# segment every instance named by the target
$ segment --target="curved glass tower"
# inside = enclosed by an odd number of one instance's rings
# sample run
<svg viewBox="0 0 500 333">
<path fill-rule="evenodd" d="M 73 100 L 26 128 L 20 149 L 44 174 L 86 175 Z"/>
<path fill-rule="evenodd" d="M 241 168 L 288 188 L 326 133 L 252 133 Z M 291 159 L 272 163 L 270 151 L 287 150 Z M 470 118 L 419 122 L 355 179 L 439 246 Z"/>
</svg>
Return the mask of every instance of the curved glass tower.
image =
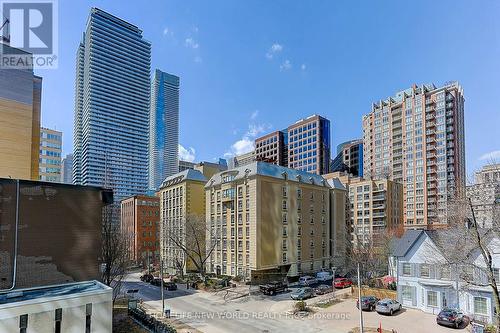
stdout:
<svg viewBox="0 0 500 333">
<path fill-rule="evenodd" d="M 148 136 L 150 81 L 151 44 L 142 38 L 142 32 L 138 27 L 97 8 L 92 8 L 84 35 L 77 52 L 75 95 L 74 157 L 73 180 L 74 184 L 105 186 L 114 189 L 114 197 L 117 202 L 126 197 L 146 192 L 148 172 Z"/>
<path fill-rule="evenodd" d="M 157 190 L 165 178 L 171 176 L 179 171 L 178 162 L 179 122 L 179 77 L 161 71 L 156 69 L 151 86 L 151 98 L 149 146 L 149 189 L 153 190 Z"/>
</svg>

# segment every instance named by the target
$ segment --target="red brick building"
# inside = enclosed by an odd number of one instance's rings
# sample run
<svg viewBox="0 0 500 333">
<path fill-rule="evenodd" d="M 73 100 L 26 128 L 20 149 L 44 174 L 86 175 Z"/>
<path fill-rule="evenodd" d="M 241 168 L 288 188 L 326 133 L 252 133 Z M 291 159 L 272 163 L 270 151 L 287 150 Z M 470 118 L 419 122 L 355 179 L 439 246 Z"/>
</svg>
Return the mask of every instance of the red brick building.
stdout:
<svg viewBox="0 0 500 333">
<path fill-rule="evenodd" d="M 144 267 L 149 264 L 158 265 L 159 251 L 159 211 L 160 205 L 158 197 L 154 196 L 137 195 L 128 198 L 121 201 L 121 227 L 129 242 L 129 256 L 131 261 Z"/>
</svg>

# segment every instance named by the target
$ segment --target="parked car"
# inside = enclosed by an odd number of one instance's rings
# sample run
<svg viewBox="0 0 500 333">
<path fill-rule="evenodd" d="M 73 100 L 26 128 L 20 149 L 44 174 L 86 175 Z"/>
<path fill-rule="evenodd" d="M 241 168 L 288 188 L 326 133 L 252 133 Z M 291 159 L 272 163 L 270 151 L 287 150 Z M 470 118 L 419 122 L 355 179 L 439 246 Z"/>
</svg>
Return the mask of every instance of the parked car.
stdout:
<svg viewBox="0 0 500 333">
<path fill-rule="evenodd" d="M 457 328 L 461 327 L 460 326 L 467 318 L 460 309 L 445 308 L 437 315 L 436 320 L 437 324 Z"/>
<path fill-rule="evenodd" d="M 168 290 L 169 291 L 173 291 L 177 290 L 177 284 L 173 282 L 164 282 L 164 289 Z"/>
<path fill-rule="evenodd" d="M 287 285 L 279 281 L 274 281 L 264 285 L 260 285 L 259 288 L 262 293 L 266 295 L 270 295 L 272 296 L 278 293 L 283 292 L 287 290 Z"/>
<path fill-rule="evenodd" d="M 393 315 L 395 311 L 400 311 L 402 308 L 402 306 L 398 301 L 389 299 L 384 299 L 379 301 L 378 301 L 375 308 L 376 312 L 382 314 L 386 314 Z"/>
<path fill-rule="evenodd" d="M 345 278 L 337 278 L 334 280 L 334 284 L 335 288 L 340 288 L 338 289 L 350 287 L 352 286 L 352 282 L 349 279 Z"/>
<path fill-rule="evenodd" d="M 291 293 L 291 298 L 294 300 L 303 300 L 314 296 L 314 292 L 313 288 L 309 287 L 302 287 L 304 288 L 299 288 L 299 289 Z"/>
<path fill-rule="evenodd" d="M 142 275 L 141 274 L 140 279 L 141 281 L 149 283 L 153 278 L 154 278 L 152 274 L 147 273 Z"/>
<path fill-rule="evenodd" d="M 161 279 L 159 278 L 153 278 L 150 282 L 150 284 L 156 286 L 160 286 L 161 284 Z"/>
<path fill-rule="evenodd" d="M 379 301 L 377 297 L 373 296 L 365 296 L 361 297 L 361 309 L 364 310 L 373 311 L 375 308 L 378 301 Z M 359 309 L 359 300 L 357 300 L 356 303 L 357 308 Z"/>
<path fill-rule="evenodd" d="M 317 283 L 317 279 L 311 276 L 303 276 L 299 278 L 299 285 L 304 286 L 309 286 L 313 284 Z"/>
<path fill-rule="evenodd" d="M 329 293 L 333 291 L 333 289 L 331 285 L 319 285 L 315 290 L 315 294 L 318 295 L 323 295 Z"/>
<path fill-rule="evenodd" d="M 321 281 L 322 282 L 330 280 L 334 279 L 333 278 L 333 276 L 331 272 L 327 271 L 323 271 L 316 273 L 316 277 L 317 281 Z"/>
</svg>

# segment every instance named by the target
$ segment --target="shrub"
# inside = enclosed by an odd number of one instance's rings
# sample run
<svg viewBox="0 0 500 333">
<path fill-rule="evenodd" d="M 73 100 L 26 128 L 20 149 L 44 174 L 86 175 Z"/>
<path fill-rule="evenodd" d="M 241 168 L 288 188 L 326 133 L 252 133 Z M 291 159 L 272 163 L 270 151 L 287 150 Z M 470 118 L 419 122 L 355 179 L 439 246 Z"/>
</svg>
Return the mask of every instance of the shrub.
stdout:
<svg viewBox="0 0 500 333">
<path fill-rule="evenodd" d="M 302 301 L 297 301 L 294 306 L 294 307 L 297 312 L 303 311 L 307 311 L 307 306 L 306 302 Z"/>
</svg>

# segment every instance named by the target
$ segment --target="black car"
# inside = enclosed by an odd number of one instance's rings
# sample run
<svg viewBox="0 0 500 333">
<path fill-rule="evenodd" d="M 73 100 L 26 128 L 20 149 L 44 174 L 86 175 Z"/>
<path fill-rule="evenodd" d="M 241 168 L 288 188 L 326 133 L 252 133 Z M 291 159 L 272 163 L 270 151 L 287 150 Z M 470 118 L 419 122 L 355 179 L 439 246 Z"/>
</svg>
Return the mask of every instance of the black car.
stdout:
<svg viewBox="0 0 500 333">
<path fill-rule="evenodd" d="M 173 282 L 165 282 L 164 285 L 164 289 L 168 290 L 169 291 L 173 291 L 177 290 L 177 284 Z"/>
<path fill-rule="evenodd" d="M 462 323 L 466 320 L 466 316 L 464 316 L 463 312 L 457 309 L 444 309 L 437 315 L 436 320 L 437 324 L 456 328 L 459 328 Z"/>
<path fill-rule="evenodd" d="M 161 279 L 159 278 L 153 278 L 150 282 L 150 284 L 156 286 L 160 286 L 161 284 Z"/>
<path fill-rule="evenodd" d="M 362 296 L 361 299 L 361 309 L 363 310 L 372 311 L 375 309 L 376 305 L 379 300 L 377 297 L 373 296 Z M 357 300 L 356 302 L 356 306 L 359 310 L 359 300 Z"/>
<path fill-rule="evenodd" d="M 286 291 L 288 289 L 287 285 L 279 281 L 274 281 L 264 285 L 260 285 L 259 288 L 260 290 L 263 294 L 272 296 L 278 293 Z"/>
<path fill-rule="evenodd" d="M 141 275 L 140 278 L 141 281 L 149 283 L 154 278 L 152 274 L 143 274 L 145 275 Z"/>
</svg>

